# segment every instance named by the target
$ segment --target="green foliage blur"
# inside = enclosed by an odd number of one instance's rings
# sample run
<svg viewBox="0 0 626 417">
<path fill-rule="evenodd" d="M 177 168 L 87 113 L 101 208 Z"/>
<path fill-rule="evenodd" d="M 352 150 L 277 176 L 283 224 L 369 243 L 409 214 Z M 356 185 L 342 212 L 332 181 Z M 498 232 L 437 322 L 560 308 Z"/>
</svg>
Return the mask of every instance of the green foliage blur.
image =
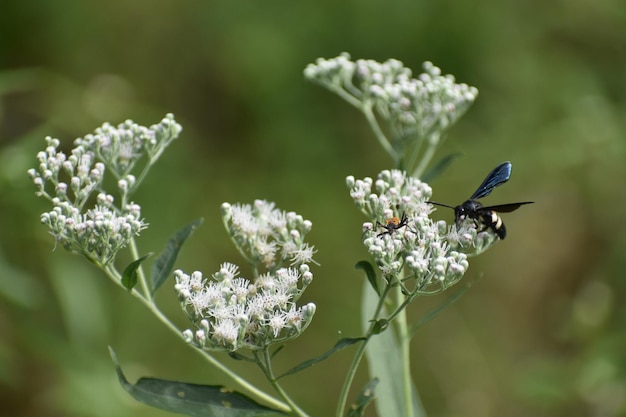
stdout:
<svg viewBox="0 0 626 417">
<path fill-rule="evenodd" d="M 494 204 L 530 200 L 537 203 L 503 216 L 509 236 L 472 262 L 466 280 L 475 282 L 461 300 L 416 333 L 412 372 L 426 409 L 432 417 L 626 415 L 626 220 L 626 7 L 620 0 L 531 2 L 465 1 L 178 1 L 111 0 L 106 2 L 4 0 L 0 20 L 0 415 L 17 417 L 64 416 L 169 416 L 134 401 L 118 384 L 106 345 L 113 346 L 131 382 L 144 375 L 205 384 L 231 384 L 224 376 L 207 367 L 138 304 L 82 259 L 56 247 L 38 217 L 49 206 L 36 196 L 25 170 L 34 166 L 45 135 L 57 137 L 70 149 L 72 141 L 108 121 L 116 125 L 129 118 L 148 126 L 172 111 L 185 130 L 152 172 L 136 198 L 150 227 L 138 241 L 142 252 L 160 251 L 171 232 L 201 216 L 205 222 L 187 243 L 177 267 L 212 274 L 223 261 L 242 263 L 221 225 L 218 208 L 223 201 L 249 203 L 258 197 L 276 202 L 281 209 L 296 211 L 314 223 L 309 239 L 318 248 L 315 280 L 301 301 L 317 303 L 317 314 L 307 332 L 281 352 L 277 362 L 287 369 L 330 348 L 341 337 L 359 337 L 359 302 L 364 276 L 352 266 L 367 255 L 360 243 L 362 218 L 347 195 L 345 176 L 372 176 L 391 166 L 359 113 L 328 91 L 303 79 L 305 64 L 346 51 L 354 58 L 399 59 L 419 73 L 425 59 L 481 91 L 477 102 L 451 131 L 440 157 L 458 151 L 465 155 L 433 182 L 434 200 L 455 205 L 465 200 L 494 165 L 509 159 L 513 164 L 513 178 L 484 201 Z M 288 381 L 294 398 L 314 416 L 331 416 L 353 350 L 347 349 Z M 186 326 L 174 295 L 166 283 L 157 296 L 163 310 Z M 224 356 L 224 360 L 269 391 L 258 371 Z M 411 309 L 415 321 L 446 295 L 418 301 Z M 451 221 L 454 214 L 440 209 L 434 215 Z M 355 386 L 364 386 L 368 376 L 362 371 Z"/>
</svg>

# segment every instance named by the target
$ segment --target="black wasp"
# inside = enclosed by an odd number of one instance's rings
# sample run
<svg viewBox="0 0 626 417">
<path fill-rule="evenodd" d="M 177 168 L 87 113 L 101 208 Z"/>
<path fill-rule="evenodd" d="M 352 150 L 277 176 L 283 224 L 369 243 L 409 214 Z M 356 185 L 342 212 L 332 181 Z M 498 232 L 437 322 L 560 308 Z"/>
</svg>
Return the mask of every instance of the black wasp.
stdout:
<svg viewBox="0 0 626 417">
<path fill-rule="evenodd" d="M 455 207 L 440 203 L 429 201 L 430 204 L 451 208 L 455 211 L 455 220 L 458 225 L 462 221 L 467 218 L 473 219 L 475 224 L 481 223 L 484 227 L 478 232 L 491 228 L 501 240 L 506 237 L 506 228 L 499 215 L 498 212 L 504 212 L 506 213 L 514 211 L 523 205 L 534 203 L 532 202 L 522 202 L 488 206 L 484 206 L 476 200 L 484 197 L 490 194 L 494 188 L 509 180 L 512 167 L 511 163 L 507 161 L 500 164 L 489 173 L 483 182 L 469 199 L 460 205 Z"/>
</svg>

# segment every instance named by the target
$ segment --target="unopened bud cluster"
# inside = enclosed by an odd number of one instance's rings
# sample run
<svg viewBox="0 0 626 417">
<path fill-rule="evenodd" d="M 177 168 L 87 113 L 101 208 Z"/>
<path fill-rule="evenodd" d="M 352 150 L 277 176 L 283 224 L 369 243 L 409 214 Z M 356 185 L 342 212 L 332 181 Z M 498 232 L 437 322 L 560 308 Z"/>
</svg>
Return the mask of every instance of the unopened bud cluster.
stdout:
<svg viewBox="0 0 626 417">
<path fill-rule="evenodd" d="M 373 103 L 381 117 L 390 122 L 395 137 L 399 138 L 416 133 L 420 136 L 427 137 L 435 132 L 439 133 L 455 122 L 469 107 L 475 100 L 478 94 L 477 88 L 461 83 L 456 83 L 453 75 L 441 75 L 441 70 L 430 62 L 424 62 L 423 67 L 424 72 L 413 78 L 411 70 L 403 65 L 402 61 L 390 59 L 382 63 L 363 59 L 352 61 L 349 54 L 344 53 L 337 57 L 329 59 L 319 58 L 315 64 L 309 64 L 304 71 L 305 77 L 322 85 L 349 100 L 353 99 L 361 103 Z"/>
<path fill-rule="evenodd" d="M 106 123 L 92 134 L 74 140 L 74 147 L 68 155 L 60 150 L 61 143 L 58 139 L 46 137 L 46 149 L 37 154 L 38 166 L 28 171 L 37 189 L 37 195 L 51 201 L 53 209 L 41 215 L 41 220 L 64 248 L 70 251 L 82 254 L 88 259 L 102 266 L 106 266 L 113 261 L 118 251 L 147 226 L 142 219 L 140 206 L 128 199 L 137 182 L 136 176 L 130 173 L 137 161 L 146 155 L 149 159 L 144 171 L 170 142 L 177 137 L 181 129 L 170 114 L 160 124 L 147 128 L 127 120 L 116 128 Z M 114 196 L 105 190 L 105 172 L 110 172 L 116 181 L 116 191 L 121 202 L 116 205 Z"/>
<path fill-rule="evenodd" d="M 458 229 L 456 225 L 449 226 L 443 221 L 434 221 L 428 216 L 434 209 L 432 205 L 427 203 L 432 191 L 429 185 L 398 170 L 385 170 L 380 173 L 376 182 L 372 178 L 356 179 L 351 176 L 347 177 L 347 186 L 356 205 L 372 221 L 364 223 L 363 241 L 365 245 L 386 279 L 403 276 L 406 283 L 413 281 L 414 285 L 409 291 L 416 293 L 427 293 L 440 292 L 453 285 L 461 279 L 469 266 L 467 259 L 468 251 L 475 252 L 477 244 L 485 245 L 485 238 L 477 238 L 476 230 L 470 223 L 463 223 Z M 406 225 L 389 230 L 382 227 L 390 223 L 399 226 L 403 216 L 406 220 Z"/>
<path fill-rule="evenodd" d="M 181 125 L 176 122 L 172 114 L 167 114 L 160 123 L 147 127 L 136 124 L 132 120 L 128 120 L 115 127 L 107 123 L 96 129 L 94 133 L 75 140 L 75 146 L 94 152 L 111 171 L 116 178 L 120 179 L 128 175 L 143 158 L 147 158 L 146 163 L 150 164 L 156 160 L 170 143 L 177 138 L 182 130 Z"/>
<path fill-rule="evenodd" d="M 138 205 L 131 203 L 122 214 L 106 206 L 97 205 L 92 209 L 88 209 L 84 214 L 68 202 L 54 199 L 55 206 L 52 210 L 41 215 L 41 222 L 48 226 L 50 231 L 66 250 L 84 255 L 89 259 L 104 267 L 113 261 L 118 251 L 127 245 L 131 238 L 139 234 L 146 226 L 140 216 L 140 209 Z"/>
<path fill-rule="evenodd" d="M 268 272 L 260 275 L 253 282 L 238 276 L 238 267 L 229 263 L 224 263 L 212 279 L 205 278 L 199 270 L 189 275 L 179 270 L 175 271 L 176 284 L 175 289 L 184 310 L 195 327 L 184 331 L 183 335 L 187 341 L 202 349 L 232 351 L 242 348 L 254 350 L 262 349 L 272 344 L 286 341 L 295 338 L 303 332 L 310 322 L 315 312 L 316 307 L 312 302 L 298 308 L 296 302 L 313 278 L 308 266 L 303 264 L 298 268 L 281 268 L 272 273 Z"/>
</svg>

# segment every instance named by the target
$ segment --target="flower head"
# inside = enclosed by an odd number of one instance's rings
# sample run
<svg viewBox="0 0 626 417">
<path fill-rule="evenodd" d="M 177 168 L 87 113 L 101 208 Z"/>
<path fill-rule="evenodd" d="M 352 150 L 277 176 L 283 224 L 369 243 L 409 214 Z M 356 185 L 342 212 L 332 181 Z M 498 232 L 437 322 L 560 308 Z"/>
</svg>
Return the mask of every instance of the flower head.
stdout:
<svg viewBox="0 0 626 417">
<path fill-rule="evenodd" d="M 304 282 L 304 274 L 311 275 L 305 264 L 298 270 L 291 268 L 282 268 L 273 273 L 262 274 L 254 283 L 242 278 L 223 279 L 225 270 L 232 270 L 232 264 L 224 264 L 218 273 L 213 274 L 214 280 L 202 278 L 201 272 L 195 272 L 189 275 L 180 270 L 174 272 L 176 283 L 175 288 L 183 309 L 193 323 L 199 330 L 195 333 L 189 329 L 184 332 L 188 341 L 206 350 L 236 350 L 240 348 L 261 349 L 271 344 L 293 339 L 303 332 L 312 318 L 315 308 L 313 303 L 301 308 L 295 304 L 308 284 Z M 201 283 L 203 287 L 197 288 L 195 284 Z"/>
<path fill-rule="evenodd" d="M 74 141 L 75 146 L 68 155 L 59 150 L 61 141 L 47 136 L 45 150 L 37 154 L 38 166 L 28 171 L 39 195 L 52 202 L 52 210 L 42 214 L 41 219 L 59 243 L 68 250 L 82 254 L 95 263 L 104 266 L 112 262 L 120 249 L 124 247 L 148 225 L 141 218 L 141 207 L 128 198 L 137 184 L 136 176 L 130 173 L 139 159 L 146 156 L 149 161 L 144 167 L 144 171 L 153 163 L 168 144 L 177 137 L 181 130 L 172 115 L 167 115 L 160 123 L 149 128 L 138 125 L 129 120 L 115 128 L 107 123 L 94 132 Z M 118 192 L 120 204 L 116 204 L 114 195 L 104 189 L 104 177 L 112 174 L 118 184 L 114 192 Z"/>
<path fill-rule="evenodd" d="M 349 54 L 343 52 L 340 56 L 329 59 L 320 58 L 313 64 L 309 64 L 304 71 L 305 77 L 335 91 L 339 90 L 361 102 L 371 101 L 381 116 L 391 122 L 394 129 L 405 136 L 417 132 L 422 136 L 427 136 L 431 131 L 444 129 L 456 121 L 476 99 L 479 90 L 464 83 L 457 83 L 452 75 L 442 75 L 441 69 L 428 61 L 423 64 L 423 72 L 414 78 L 410 69 L 405 67 L 400 60 L 390 59 L 382 63 L 372 60 L 360 59 L 352 62 Z"/>
<path fill-rule="evenodd" d="M 321 58 L 306 67 L 304 73 L 306 78 L 322 85 L 346 100 L 365 114 L 370 124 L 385 123 L 385 127 L 376 127 L 376 136 L 386 152 L 392 156 L 395 162 L 402 161 L 407 171 L 419 175 L 423 172 L 424 164 L 420 161 L 420 148 L 424 153 L 424 158 L 429 158 L 430 150 L 439 144 L 444 133 L 464 114 L 477 98 L 478 92 L 476 88 L 463 83 L 457 83 L 453 75 L 442 75 L 442 70 L 429 61 L 423 63 L 423 72 L 416 76 L 401 61 L 390 59 L 384 62 L 362 59 L 352 61 L 349 54 L 343 52 L 340 56 L 328 59 Z"/>
<path fill-rule="evenodd" d="M 274 271 L 286 264 L 297 267 L 303 264 L 314 263 L 313 256 L 316 251 L 314 247 L 305 242 L 304 238 L 311 228 L 311 222 L 292 212 L 285 212 L 275 208 L 275 204 L 264 200 L 256 200 L 253 205 L 223 203 L 222 208 L 222 217 L 225 225 L 233 241 L 252 263 L 259 264 L 265 268 Z"/>
<path fill-rule="evenodd" d="M 349 176 L 346 181 L 355 204 L 371 220 L 363 224 L 363 242 L 386 279 L 405 276 L 403 286 L 413 282 L 413 287 L 409 291 L 416 293 L 429 293 L 442 291 L 459 281 L 463 276 L 469 266 L 467 256 L 488 247 L 490 243 L 483 243 L 479 245 L 475 228 L 465 225 L 458 229 L 456 225 L 449 226 L 443 221 L 435 221 L 428 216 L 434 209 L 433 205 L 427 203 L 432 193 L 431 187 L 399 170 L 385 170 L 380 173 L 375 181 L 370 178 L 359 180 Z"/>
<path fill-rule="evenodd" d="M 234 204 L 224 203 L 221 208 L 223 222 L 232 240 L 253 267 L 255 279 L 247 279 L 239 276 L 239 268 L 231 263 L 223 263 L 211 279 L 201 278 L 202 274 L 198 271 L 188 275 L 179 270 L 175 271 L 176 283 L 175 288 L 182 307 L 194 326 L 202 331 L 199 335 L 190 330 L 184 332 L 185 339 L 203 349 L 211 350 L 262 349 L 274 343 L 282 342 L 297 337 L 309 324 L 315 311 L 314 303 L 299 307 L 295 304 L 313 279 L 309 266 L 316 251 L 313 246 L 303 240 L 313 224 L 296 213 L 278 210 L 273 203 L 257 199 L 253 204 Z M 195 288 L 192 283 L 202 283 L 202 289 Z"/>
</svg>

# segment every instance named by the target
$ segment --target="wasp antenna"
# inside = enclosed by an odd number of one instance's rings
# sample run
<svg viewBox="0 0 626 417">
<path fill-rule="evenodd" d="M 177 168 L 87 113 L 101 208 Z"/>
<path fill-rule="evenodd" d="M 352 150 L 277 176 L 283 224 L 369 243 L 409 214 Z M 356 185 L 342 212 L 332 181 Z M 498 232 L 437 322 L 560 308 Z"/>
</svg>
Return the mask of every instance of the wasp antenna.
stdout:
<svg viewBox="0 0 626 417">
<path fill-rule="evenodd" d="M 439 206 L 445 207 L 453 209 L 456 207 L 445 204 L 431 201 L 426 202 L 426 203 Z"/>
</svg>

